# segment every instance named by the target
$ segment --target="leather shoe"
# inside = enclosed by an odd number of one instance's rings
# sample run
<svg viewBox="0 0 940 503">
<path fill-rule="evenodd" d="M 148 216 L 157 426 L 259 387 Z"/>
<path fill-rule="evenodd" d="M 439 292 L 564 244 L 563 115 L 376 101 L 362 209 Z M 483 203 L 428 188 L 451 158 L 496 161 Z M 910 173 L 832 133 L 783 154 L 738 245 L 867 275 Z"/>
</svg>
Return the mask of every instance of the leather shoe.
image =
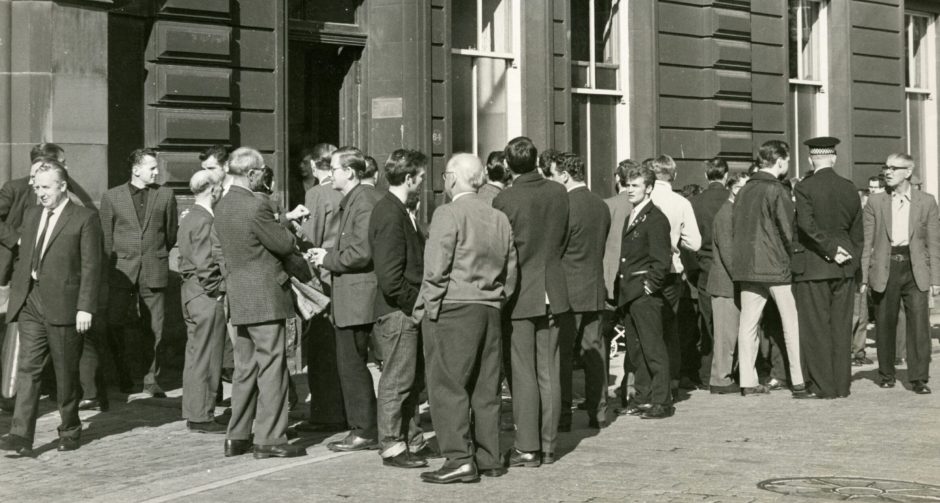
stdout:
<svg viewBox="0 0 940 503">
<path fill-rule="evenodd" d="M 631 404 L 626 407 L 616 410 L 616 413 L 621 416 L 627 415 L 638 416 L 647 410 L 653 405 L 649 404 Z"/>
<path fill-rule="evenodd" d="M 142 392 L 149 395 L 154 398 L 166 398 L 167 396 L 166 394 L 158 384 L 154 383 L 152 384 L 145 384 Z"/>
<path fill-rule="evenodd" d="M 78 409 L 81 410 L 97 410 L 103 412 L 107 412 L 109 409 L 109 403 L 107 400 L 91 399 L 86 400 L 82 400 L 79 402 Z"/>
<path fill-rule="evenodd" d="M 673 416 L 675 411 L 674 407 L 670 405 L 665 405 L 655 404 L 647 410 L 641 415 L 641 419 L 658 419 L 667 418 Z"/>
<path fill-rule="evenodd" d="M 434 459 L 441 458 L 442 456 L 441 452 L 437 449 L 433 447 L 430 443 L 425 443 L 420 449 L 411 452 L 411 455 L 419 457 L 426 459 Z"/>
<path fill-rule="evenodd" d="M 809 390 L 805 384 L 801 385 L 795 386 L 791 390 L 792 398 L 797 399 L 809 399 L 820 398 L 817 394 Z"/>
<path fill-rule="evenodd" d="M 503 467 L 496 468 L 486 469 L 478 471 L 480 474 L 487 477 L 500 477 L 504 475 L 508 472 L 507 468 Z"/>
<path fill-rule="evenodd" d="M 444 484 L 460 482 L 470 483 L 479 481 L 479 474 L 474 463 L 467 463 L 452 469 L 443 467 L 439 470 L 421 473 L 421 477 L 422 481 L 430 483 Z"/>
<path fill-rule="evenodd" d="M 406 450 L 395 456 L 382 458 L 383 465 L 392 467 L 409 469 L 410 468 L 419 468 L 426 467 L 428 464 L 425 459 L 411 455 L 408 450 Z"/>
<path fill-rule="evenodd" d="M 787 387 L 787 382 L 785 381 L 773 378 L 768 381 L 766 385 L 768 389 L 772 391 L 775 390 L 779 390 L 783 389 Z"/>
<path fill-rule="evenodd" d="M 278 457 L 287 458 L 303 456 L 307 454 L 306 449 L 302 446 L 285 443 L 276 445 L 252 445 L 254 459 L 261 459 L 273 457 Z"/>
<path fill-rule="evenodd" d="M 12 434 L 7 434 L 0 437 L 0 450 L 9 451 L 13 451 L 22 456 L 32 456 L 32 443 L 24 437 Z"/>
<path fill-rule="evenodd" d="M 243 439 L 240 440 L 226 439 L 224 445 L 224 453 L 225 457 L 229 457 L 242 455 L 252 451 L 252 441 Z"/>
<path fill-rule="evenodd" d="M 204 422 L 199 422 L 187 421 L 187 429 L 190 431 L 200 433 L 224 433 L 227 431 L 227 427 L 212 420 Z"/>
<path fill-rule="evenodd" d="M 751 396 L 765 394 L 770 394 L 770 388 L 765 385 L 758 385 L 753 387 L 747 387 L 741 388 L 741 392 L 742 396 Z"/>
<path fill-rule="evenodd" d="M 931 394 L 932 392 L 930 388 L 925 383 L 920 381 L 912 382 L 912 392 L 919 394 Z"/>
<path fill-rule="evenodd" d="M 327 446 L 329 450 L 336 452 L 346 452 L 366 450 L 375 450 L 379 448 L 377 440 L 360 437 L 352 433 L 350 433 L 341 441 L 330 442 Z"/>
<path fill-rule="evenodd" d="M 738 384 L 734 383 L 726 386 L 713 386 L 715 385 L 709 387 L 711 394 L 736 394 L 740 392 L 740 388 Z"/>
<path fill-rule="evenodd" d="M 541 464 L 540 454 L 538 451 L 532 452 L 527 452 L 512 448 L 506 455 L 508 467 L 539 467 Z"/>
<path fill-rule="evenodd" d="M 852 366 L 860 366 L 873 364 L 874 362 L 870 359 L 864 356 L 859 356 L 861 357 L 857 357 L 853 358 L 852 362 Z"/>
<path fill-rule="evenodd" d="M 72 451 L 77 450 L 80 446 L 80 439 L 65 437 L 60 437 L 57 449 L 58 452 Z"/>
<path fill-rule="evenodd" d="M 890 388 L 894 388 L 896 383 L 894 379 L 884 379 L 877 384 L 881 388 L 887 389 Z"/>
<path fill-rule="evenodd" d="M 541 455 L 541 463 L 547 465 L 552 464 L 555 462 L 555 458 L 554 453 L 550 452 L 542 452 Z"/>
<path fill-rule="evenodd" d="M 592 429 L 603 429 L 609 426 L 609 422 L 605 419 L 606 420 L 599 420 L 591 416 L 588 421 L 588 427 Z"/>
<path fill-rule="evenodd" d="M 301 433 L 333 433 L 347 430 L 345 423 L 315 423 L 307 421 L 303 421 L 293 427 L 294 430 Z"/>
</svg>

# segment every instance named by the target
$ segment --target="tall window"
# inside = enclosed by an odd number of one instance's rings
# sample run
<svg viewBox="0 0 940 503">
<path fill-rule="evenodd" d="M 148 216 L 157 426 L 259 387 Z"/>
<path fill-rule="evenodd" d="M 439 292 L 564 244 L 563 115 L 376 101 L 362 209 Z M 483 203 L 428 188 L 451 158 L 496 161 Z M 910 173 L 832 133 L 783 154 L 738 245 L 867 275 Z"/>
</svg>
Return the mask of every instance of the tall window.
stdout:
<svg viewBox="0 0 940 503">
<path fill-rule="evenodd" d="M 807 139 L 828 134 L 828 101 L 825 95 L 828 71 L 827 30 L 827 3 L 822 0 L 789 0 L 789 69 L 791 100 L 791 111 L 790 142 L 793 153 L 790 164 L 797 171 L 793 174 L 802 176 L 809 168 L 807 164 L 808 149 L 801 143 Z"/>
<path fill-rule="evenodd" d="M 626 156 L 629 144 L 625 140 L 628 115 L 624 94 L 626 76 L 621 70 L 621 54 L 626 54 L 625 42 L 619 35 L 628 31 L 622 28 L 626 18 L 620 12 L 621 0 L 588 0 L 571 2 L 572 116 L 573 150 L 584 158 L 588 169 L 588 185 L 596 192 L 604 195 L 613 194 L 613 171 L 619 159 Z"/>
<path fill-rule="evenodd" d="M 905 16 L 905 51 L 906 125 L 907 150 L 915 160 L 927 190 L 935 194 L 937 189 L 937 114 L 935 98 L 936 75 L 935 38 L 935 24 L 933 16 L 926 14 L 907 12 Z"/>
<path fill-rule="evenodd" d="M 451 22 L 453 85 L 453 151 L 471 152 L 485 158 L 491 150 L 501 150 L 510 138 L 521 133 L 520 84 L 517 64 L 519 43 L 521 2 L 512 0 L 454 0 Z"/>
</svg>

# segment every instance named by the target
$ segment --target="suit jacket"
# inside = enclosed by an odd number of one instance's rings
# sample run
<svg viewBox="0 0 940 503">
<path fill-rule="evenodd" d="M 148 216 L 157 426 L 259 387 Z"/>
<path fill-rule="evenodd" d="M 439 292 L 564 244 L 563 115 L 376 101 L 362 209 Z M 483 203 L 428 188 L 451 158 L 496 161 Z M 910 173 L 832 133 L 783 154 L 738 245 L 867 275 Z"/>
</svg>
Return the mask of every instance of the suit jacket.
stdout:
<svg viewBox="0 0 940 503">
<path fill-rule="evenodd" d="M 624 192 L 615 196 L 605 199 L 610 213 L 611 224 L 605 244 L 604 263 L 604 281 L 607 293 L 607 299 L 615 300 L 617 295 L 616 280 L 619 273 L 620 259 L 620 253 L 623 231 L 633 207 L 628 198 L 627 194 Z"/>
<path fill-rule="evenodd" d="M 379 292 L 375 297 L 374 314 L 376 318 L 398 310 L 410 314 L 413 310 L 422 281 L 424 266 L 423 258 L 425 242 L 423 234 L 413 225 L 407 209 L 398 197 L 387 192 L 376 204 L 371 215 L 369 230 L 369 242 L 372 249 L 373 262 L 379 288 Z"/>
<path fill-rule="evenodd" d="M 443 304 L 459 304 L 474 303 L 499 308 L 512 296 L 517 274 L 516 253 L 510 224 L 506 215 L 492 208 L 490 203 L 476 194 L 468 193 L 449 203 L 438 207 L 433 214 L 424 258 L 425 272 L 415 311 L 424 310 L 428 319 L 437 320 Z"/>
<path fill-rule="evenodd" d="M 625 227 L 622 234 L 621 258 L 618 281 L 619 287 L 618 305 L 623 306 L 646 294 L 644 286 L 654 294 L 661 292 L 664 279 L 670 271 L 673 255 L 670 240 L 670 224 L 664 213 L 651 201 L 641 209 L 631 225 Z"/>
<path fill-rule="evenodd" d="M 698 267 L 707 274 L 713 263 L 713 241 L 712 234 L 714 217 L 730 197 L 730 191 L 720 182 L 709 182 L 707 189 L 690 199 L 690 200 L 701 237 L 701 246 L 696 255 Z"/>
<path fill-rule="evenodd" d="M 104 248 L 110 270 L 110 285 L 127 287 L 137 284 L 150 288 L 162 288 L 168 285 L 168 253 L 175 246 L 177 235 L 177 215 L 176 201 L 171 189 L 164 187 L 153 188 L 148 196 L 143 225 L 139 222 L 128 184 L 122 184 L 107 191 L 101 201 L 101 223 L 104 234 Z"/>
<path fill-rule="evenodd" d="M 29 177 L 23 177 L 7 181 L 0 189 L 0 218 L 7 226 L 7 235 L 14 236 L 13 231 L 17 235 L 22 224 L 26 209 L 32 206 L 37 206 L 37 198 L 32 188 L 29 184 Z M 0 284 L 7 285 L 11 279 L 14 259 L 16 254 L 15 244 L 18 237 L 6 246 L 0 248 Z"/>
<path fill-rule="evenodd" d="M 940 217 L 936 201 L 932 196 L 912 187 L 909 230 L 909 241 L 910 255 L 914 278 L 918 288 L 922 291 L 928 290 L 931 285 L 940 285 Z M 891 242 L 891 195 L 886 192 L 870 196 L 864 211 L 864 245 L 862 255 L 862 283 L 870 285 L 872 289 L 878 292 L 884 291 L 887 283 L 890 266 Z"/>
<path fill-rule="evenodd" d="M 77 310 L 94 314 L 97 310 L 97 302 L 102 266 L 102 233 L 97 211 L 67 202 L 54 227 L 48 230 L 47 245 L 37 269 L 38 290 L 43 306 L 43 315 L 50 324 L 64 326 L 75 325 Z M 8 315 L 11 319 L 16 320 L 25 303 L 30 290 L 31 274 L 31 258 L 36 244 L 43 207 L 31 207 L 26 210 L 23 221 L 20 257 L 15 264 L 11 286 Z"/>
<path fill-rule="evenodd" d="M 576 312 L 602 311 L 605 307 L 606 293 L 604 273 L 604 253 L 611 219 L 608 207 L 601 198 L 584 186 L 572 190 L 568 193 L 569 201 L 568 240 L 562 262 L 565 273 L 569 300 L 572 310 Z"/>
<path fill-rule="evenodd" d="M 519 264 L 519 283 L 509 304 L 512 319 L 523 319 L 546 315 L 546 293 L 553 313 L 559 314 L 571 310 L 565 273 L 561 265 L 567 239 L 567 228 L 569 207 L 567 191 L 558 183 L 545 179 L 537 172 L 530 172 L 517 177 L 511 186 L 501 192 L 493 201 L 493 207 L 505 213 L 511 223 Z"/>
<path fill-rule="evenodd" d="M 482 186 L 478 189 L 478 194 L 482 200 L 492 205 L 492 202 L 495 198 L 503 189 L 491 183 L 487 183 Z"/>
<path fill-rule="evenodd" d="M 283 320 L 293 315 L 293 308 L 289 278 L 280 261 L 295 250 L 295 240 L 291 233 L 276 221 L 270 205 L 255 196 L 246 188 L 233 185 L 228 192 L 216 205 L 214 223 L 219 239 L 227 273 L 225 279 L 229 302 L 231 324 L 244 325 Z"/>
<path fill-rule="evenodd" d="M 178 233 L 179 257 L 179 271 L 183 281 L 181 287 L 181 299 L 184 304 L 190 300 L 204 294 L 213 297 L 219 296 L 224 290 L 221 248 L 218 237 L 213 225 L 214 215 L 200 205 L 194 205 L 180 222 Z"/>
<path fill-rule="evenodd" d="M 305 196 L 305 206 L 310 212 L 310 217 L 302 226 L 306 238 L 310 240 L 310 246 L 330 249 L 335 246 L 339 223 L 339 205 L 343 197 L 341 193 L 333 188 L 332 181 L 327 181 L 309 189 Z"/>
<path fill-rule="evenodd" d="M 308 243 L 302 243 L 302 235 L 298 236 L 295 232 L 295 224 L 286 218 L 284 209 L 267 193 L 259 192 L 252 192 L 255 197 L 267 203 L 278 222 L 295 237 L 298 247 L 289 256 L 282 258 L 282 264 L 288 275 L 297 279 L 302 282 L 306 283 L 313 279 L 313 275 L 310 264 L 303 256 L 302 249 L 310 248 Z"/>
<path fill-rule="evenodd" d="M 841 278 L 853 278 L 858 270 L 863 242 L 862 210 L 858 194 L 853 183 L 837 174 L 831 167 L 814 171 L 813 176 L 807 178 L 797 184 L 794 191 L 796 198 L 796 241 L 791 263 L 794 281 L 802 281 Z M 833 262 L 839 245 L 852 255 L 853 259 L 841 265 Z"/>
<path fill-rule="evenodd" d="M 732 201 L 726 200 L 713 219 L 713 226 L 710 233 L 712 238 L 712 253 L 713 261 L 708 273 L 706 289 L 709 295 L 730 298 L 734 297 L 734 285 L 731 274 L 733 267 Z"/>
<path fill-rule="evenodd" d="M 373 188 L 360 184 L 347 194 L 342 200 L 339 206 L 339 231 L 335 248 L 326 255 L 322 267 L 332 273 L 332 303 L 333 322 L 338 328 L 369 324 L 375 322 L 374 307 L 377 285 L 377 279 L 374 271 L 372 251 L 369 241 L 369 231 L 372 212 L 381 195 Z"/>
</svg>

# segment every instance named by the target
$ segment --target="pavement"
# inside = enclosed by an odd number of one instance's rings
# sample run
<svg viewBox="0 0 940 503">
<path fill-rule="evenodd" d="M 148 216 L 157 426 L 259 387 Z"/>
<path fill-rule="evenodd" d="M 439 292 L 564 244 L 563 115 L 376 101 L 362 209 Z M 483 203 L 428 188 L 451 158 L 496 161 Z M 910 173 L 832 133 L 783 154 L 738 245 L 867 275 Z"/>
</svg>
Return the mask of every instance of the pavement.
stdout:
<svg viewBox="0 0 940 503">
<path fill-rule="evenodd" d="M 676 416 L 661 421 L 612 416 L 612 425 L 601 431 L 588 429 L 585 412 L 576 411 L 573 432 L 560 434 L 557 462 L 537 468 L 514 468 L 501 478 L 485 478 L 480 483 L 437 486 L 420 482 L 419 471 L 383 467 L 377 452 L 333 453 L 325 445 L 343 434 L 300 437 L 297 441 L 308 447 L 306 458 L 254 460 L 251 456 L 223 458 L 223 436 L 188 432 L 180 415 L 180 388 L 169 390 L 167 400 L 112 392 L 110 412 L 83 411 L 83 446 L 77 451 L 60 453 L 55 450 L 58 416 L 53 403 L 43 398 L 33 458 L 0 457 L 0 502 L 47 502 L 73 501 L 134 502 L 192 501 L 202 502 L 313 501 L 556 501 L 797 502 L 807 500 L 805 496 L 789 496 L 757 488 L 761 481 L 786 477 L 867 477 L 938 485 L 934 492 L 880 499 L 857 492 L 853 499 L 864 501 L 940 501 L 940 384 L 933 395 L 917 395 L 902 386 L 886 390 L 876 387 L 877 366 L 855 367 L 851 397 L 838 400 L 793 400 L 785 390 L 765 396 L 710 395 L 707 391 L 693 391 L 677 404 Z M 934 340 L 931 374 L 940 376 L 940 345 Z M 0 415 L 0 433 L 9 430 L 10 415 Z M 619 382 L 621 354 L 610 365 Z M 500 438 L 504 449 L 511 448 L 512 432 Z M 934 336 L 940 334 L 940 318 L 932 318 Z M 847 497 L 831 491 L 821 499 L 843 499 Z M 305 379 L 299 374 L 294 378 L 303 393 Z M 437 469 L 443 460 L 431 460 L 431 469 Z M 291 414 L 295 421 L 303 420 L 303 412 Z"/>
</svg>

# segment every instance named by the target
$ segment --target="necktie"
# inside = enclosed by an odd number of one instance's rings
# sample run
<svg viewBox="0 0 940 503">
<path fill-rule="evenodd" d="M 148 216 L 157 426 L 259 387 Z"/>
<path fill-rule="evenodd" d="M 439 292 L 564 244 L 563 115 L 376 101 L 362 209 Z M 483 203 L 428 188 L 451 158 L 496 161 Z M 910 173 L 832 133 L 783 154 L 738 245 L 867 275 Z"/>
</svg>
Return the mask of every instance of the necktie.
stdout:
<svg viewBox="0 0 940 503">
<path fill-rule="evenodd" d="M 42 254 L 42 250 L 51 219 L 54 213 L 54 210 L 48 210 L 46 220 L 38 239 L 35 245 L 31 259 L 31 270 L 34 274 L 38 272 L 38 268 Z"/>
<path fill-rule="evenodd" d="M 628 219 L 628 228 L 632 226 L 634 221 L 635 220 L 637 211 L 635 209 L 631 211 L 631 212 Z"/>
</svg>

